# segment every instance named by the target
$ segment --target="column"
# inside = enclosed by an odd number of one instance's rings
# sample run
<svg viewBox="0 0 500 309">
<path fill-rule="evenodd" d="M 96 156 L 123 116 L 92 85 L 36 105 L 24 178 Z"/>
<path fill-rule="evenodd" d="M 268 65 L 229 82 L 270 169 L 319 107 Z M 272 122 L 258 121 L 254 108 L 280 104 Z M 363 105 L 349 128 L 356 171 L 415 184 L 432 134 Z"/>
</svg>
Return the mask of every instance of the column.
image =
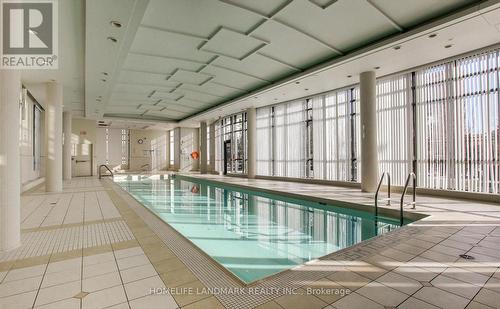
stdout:
<svg viewBox="0 0 500 309">
<path fill-rule="evenodd" d="M 360 107 L 361 129 L 361 189 L 365 192 L 375 192 L 378 179 L 377 131 L 376 114 L 376 85 L 375 72 L 371 71 L 360 73 Z"/>
<path fill-rule="evenodd" d="M 215 141 L 215 133 L 216 135 L 215 128 L 215 122 L 210 125 L 209 148 L 209 172 L 214 173 L 215 171 L 215 146 L 216 148 Z"/>
<path fill-rule="evenodd" d="M 46 162 L 46 173 L 45 177 L 46 189 L 47 192 L 58 192 L 62 191 L 62 166 L 63 168 L 62 159 L 62 86 L 56 82 L 47 83 L 47 104 L 45 112 L 45 140 Z"/>
<path fill-rule="evenodd" d="M 20 120 L 20 94 L 22 90 L 20 70 L 0 70 L 0 252 L 7 251 L 15 248 L 20 245 L 20 190 L 21 184 L 20 175 L 21 171 L 20 166 L 19 134 Z"/>
<path fill-rule="evenodd" d="M 64 133 L 63 156 L 63 180 L 71 180 L 72 176 L 72 170 L 71 151 L 72 143 L 71 145 L 72 131 L 72 116 L 71 112 L 63 112 L 63 127 Z"/>
<path fill-rule="evenodd" d="M 207 123 L 203 121 L 203 122 L 200 123 L 200 171 L 201 174 L 206 174 L 207 172 L 207 162 L 208 158 L 207 149 Z"/>
<path fill-rule="evenodd" d="M 246 110 L 247 116 L 247 177 L 251 179 L 255 178 L 256 172 L 256 108 L 250 108 Z"/>
</svg>

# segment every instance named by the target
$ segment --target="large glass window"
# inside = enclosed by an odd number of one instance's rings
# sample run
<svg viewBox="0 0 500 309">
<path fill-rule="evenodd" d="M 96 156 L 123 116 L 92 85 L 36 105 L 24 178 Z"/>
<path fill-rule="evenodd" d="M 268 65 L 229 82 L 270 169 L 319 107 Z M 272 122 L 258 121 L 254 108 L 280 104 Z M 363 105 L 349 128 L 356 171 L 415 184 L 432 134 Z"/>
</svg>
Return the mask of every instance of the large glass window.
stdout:
<svg viewBox="0 0 500 309">
<path fill-rule="evenodd" d="M 175 141 L 174 134 L 174 130 L 170 130 L 169 133 L 169 165 L 172 166 L 174 165 L 175 150 L 174 145 Z"/>
<path fill-rule="evenodd" d="M 379 168 L 380 174 L 387 171 L 390 175 L 392 184 L 399 185 L 404 185 L 408 173 L 412 171 L 413 145 L 412 141 L 413 129 L 412 104 L 411 88 L 412 84 L 412 73 L 407 74 L 397 75 L 377 81 L 377 136 Z"/>
<path fill-rule="evenodd" d="M 206 146 L 206 150 L 207 156 L 206 155 L 207 161 L 207 165 L 210 165 L 210 137 L 211 135 L 210 126 L 207 126 Z"/>
<path fill-rule="evenodd" d="M 41 142 L 42 135 L 41 120 L 42 114 L 42 110 L 36 103 L 33 108 L 33 146 L 33 171 L 39 171 L 41 166 L 41 149 L 42 141 Z M 67 142 L 72 142 L 70 141 L 64 141 Z"/>
<path fill-rule="evenodd" d="M 500 58 L 497 50 L 426 68 L 416 72 L 417 141 L 417 157 L 418 185 L 426 188 L 489 193 L 499 193 L 499 161 L 500 157 L 499 134 L 499 66 Z"/>
<path fill-rule="evenodd" d="M 379 172 L 390 172 L 393 184 L 402 185 L 410 171 L 416 171 L 419 187 L 434 189 L 455 190 L 485 193 L 500 193 L 500 118 L 499 97 L 500 56 L 498 49 L 419 69 L 409 73 L 386 77 L 377 81 L 377 132 Z M 359 87 L 355 86 L 308 98 L 257 109 L 257 175 L 291 177 L 346 181 L 359 181 L 361 170 L 361 137 L 359 107 Z"/>
<path fill-rule="evenodd" d="M 229 173 L 234 173 L 241 174 L 246 173 L 247 132 L 246 113 L 239 113 L 222 119 L 221 122 L 221 127 L 223 135 L 223 143 L 221 143 L 222 149 L 223 150 L 221 159 L 224 161 L 224 153 L 226 156 L 226 171 Z"/>
<path fill-rule="evenodd" d="M 355 111 L 360 107 L 357 98 L 358 88 L 348 88 L 323 95 L 319 95 L 308 99 L 285 103 L 257 109 L 257 138 L 259 142 L 257 148 L 257 175 L 349 181 L 356 181 L 359 177 L 359 168 L 357 163 L 359 159 L 359 145 L 358 141 L 359 114 Z"/>
<path fill-rule="evenodd" d="M 129 130 L 127 129 L 122 129 L 121 132 L 121 155 L 122 161 L 121 159 L 122 168 L 125 168 L 125 166 L 128 166 L 129 158 Z"/>
</svg>

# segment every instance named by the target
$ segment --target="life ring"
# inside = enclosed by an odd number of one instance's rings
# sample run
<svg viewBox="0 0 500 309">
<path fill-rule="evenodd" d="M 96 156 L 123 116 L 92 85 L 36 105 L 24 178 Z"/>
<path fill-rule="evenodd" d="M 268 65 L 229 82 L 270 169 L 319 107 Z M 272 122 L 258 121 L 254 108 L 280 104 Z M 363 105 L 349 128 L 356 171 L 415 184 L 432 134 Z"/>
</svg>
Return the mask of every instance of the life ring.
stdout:
<svg viewBox="0 0 500 309">
<path fill-rule="evenodd" d="M 198 192 L 199 194 L 199 190 L 198 185 L 197 187 L 196 185 L 191 188 L 191 193 L 197 194 Z"/>
<path fill-rule="evenodd" d="M 199 158 L 199 153 L 197 151 L 193 151 L 191 154 L 191 157 L 196 160 L 197 159 Z"/>
</svg>

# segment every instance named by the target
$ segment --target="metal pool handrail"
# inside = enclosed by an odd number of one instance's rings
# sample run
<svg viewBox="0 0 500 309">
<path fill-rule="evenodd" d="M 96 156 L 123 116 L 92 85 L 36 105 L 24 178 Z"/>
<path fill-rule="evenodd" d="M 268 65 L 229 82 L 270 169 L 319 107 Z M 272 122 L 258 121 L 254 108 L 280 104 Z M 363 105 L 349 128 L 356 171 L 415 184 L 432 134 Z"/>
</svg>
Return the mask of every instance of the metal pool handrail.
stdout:
<svg viewBox="0 0 500 309">
<path fill-rule="evenodd" d="M 104 176 L 109 176 L 114 177 L 114 175 L 112 171 L 107 165 L 103 164 L 101 165 L 100 165 L 98 170 L 99 174 L 99 179 L 103 178 L 101 177 Z M 111 175 L 102 174 L 101 172 L 102 168 L 103 167 L 104 167 L 109 171 Z"/>
<path fill-rule="evenodd" d="M 390 175 L 388 172 L 383 172 L 380 178 L 377 189 L 375 195 L 375 217 L 379 216 L 378 215 L 378 197 L 381 186 L 382 183 L 385 176 L 387 175 L 388 185 L 388 192 L 387 205 L 390 205 L 391 190 L 391 186 Z"/>
<path fill-rule="evenodd" d="M 413 193 L 412 191 L 413 200 L 411 204 L 413 205 L 412 209 L 415 209 L 416 201 L 416 187 L 417 177 L 415 173 L 414 172 L 410 172 L 407 177 L 401 198 L 400 203 L 400 224 L 402 227 L 404 221 L 403 216 L 403 210 L 404 198 L 406 194 L 409 184 L 410 179 L 413 178 Z"/>
</svg>

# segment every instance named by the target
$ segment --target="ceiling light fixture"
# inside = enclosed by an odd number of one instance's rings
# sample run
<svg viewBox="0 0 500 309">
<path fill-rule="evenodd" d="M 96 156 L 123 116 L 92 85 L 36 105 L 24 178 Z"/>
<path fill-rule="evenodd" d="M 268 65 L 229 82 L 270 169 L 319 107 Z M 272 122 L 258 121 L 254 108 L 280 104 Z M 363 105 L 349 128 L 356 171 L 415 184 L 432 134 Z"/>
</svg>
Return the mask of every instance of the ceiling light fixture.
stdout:
<svg viewBox="0 0 500 309">
<path fill-rule="evenodd" d="M 106 82 L 108 80 L 104 79 L 101 79 L 102 82 Z"/>
<path fill-rule="evenodd" d="M 296 81 L 295 84 L 300 84 L 300 81 Z"/>
<path fill-rule="evenodd" d="M 352 75 L 347 75 L 347 78 L 352 78 Z"/>
<path fill-rule="evenodd" d="M 103 75 L 107 76 L 110 75 L 106 72 L 102 72 Z"/>
<path fill-rule="evenodd" d="M 447 49 L 450 48 L 454 45 L 451 44 L 447 44 L 449 45 L 446 45 L 443 47 Z"/>
<path fill-rule="evenodd" d="M 110 24 L 115 27 L 117 28 L 121 28 L 122 27 L 122 23 L 118 21 L 111 21 Z"/>
<path fill-rule="evenodd" d="M 393 47 L 394 50 L 398 50 L 401 49 L 401 46 L 398 45 Z"/>
<path fill-rule="evenodd" d="M 118 40 L 115 38 L 110 36 L 106 38 L 108 39 L 106 40 L 112 41 L 110 42 L 116 43 Z"/>
<path fill-rule="evenodd" d="M 380 66 L 377 66 L 373 68 L 376 70 L 380 69 Z"/>
<path fill-rule="evenodd" d="M 306 88 L 303 90 L 307 91 L 310 89 L 308 88 Z"/>
<path fill-rule="evenodd" d="M 433 33 L 434 34 L 431 34 L 427 37 L 429 38 L 433 38 L 437 37 L 437 34 Z"/>
</svg>

